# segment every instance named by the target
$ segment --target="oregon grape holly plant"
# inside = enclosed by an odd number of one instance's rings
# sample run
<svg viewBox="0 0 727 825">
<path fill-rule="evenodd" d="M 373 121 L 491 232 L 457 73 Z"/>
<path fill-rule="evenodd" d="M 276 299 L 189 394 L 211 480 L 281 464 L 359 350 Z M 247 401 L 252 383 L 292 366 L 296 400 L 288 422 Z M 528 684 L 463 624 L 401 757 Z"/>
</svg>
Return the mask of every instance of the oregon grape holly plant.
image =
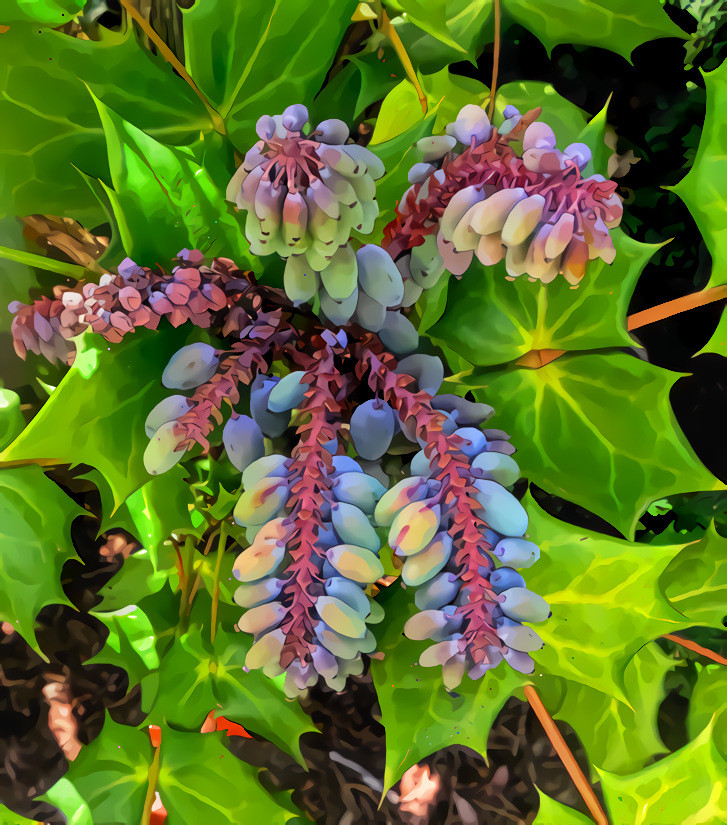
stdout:
<svg viewBox="0 0 727 825">
<path fill-rule="evenodd" d="M 0 821 L 85 825 L 268 823 L 614 823 L 722 825 L 727 821 L 727 633 L 727 457 L 723 445 L 724 382 L 727 68 L 720 63 L 723 18 L 695 3 L 493 0 L 415 0 L 150 3 L 12 0 L 0 12 L 2 54 L 0 263 L 6 312 L 0 416 L 0 691 L 5 725 Z"/>
</svg>

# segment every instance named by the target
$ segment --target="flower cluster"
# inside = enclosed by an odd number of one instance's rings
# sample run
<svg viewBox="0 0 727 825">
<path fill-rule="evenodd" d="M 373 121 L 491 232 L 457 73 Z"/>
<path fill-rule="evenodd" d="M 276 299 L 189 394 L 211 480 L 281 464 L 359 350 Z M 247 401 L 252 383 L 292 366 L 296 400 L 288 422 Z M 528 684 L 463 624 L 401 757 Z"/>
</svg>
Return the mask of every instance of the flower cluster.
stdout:
<svg viewBox="0 0 727 825">
<path fill-rule="evenodd" d="M 139 326 L 155 330 L 164 316 L 176 327 L 188 320 L 202 328 L 208 328 L 215 314 L 228 307 L 227 289 L 239 286 L 241 274 L 228 259 L 218 258 L 206 267 L 201 251 L 182 249 L 170 274 L 139 266 L 127 257 L 117 267 L 118 274 L 107 273 L 101 277 L 99 283 L 85 283 L 80 290 L 58 288 L 55 300 L 43 297 L 29 306 L 15 300 L 8 309 L 15 315 L 11 327 L 16 353 L 24 358 L 28 350 L 44 356 L 50 361 L 60 360 L 71 363 L 76 349 L 70 339 L 88 329 L 103 336 L 108 342 L 117 343 Z"/>
<path fill-rule="evenodd" d="M 549 611 L 541 598 L 528 592 L 514 566 L 523 567 L 537 559 L 538 548 L 523 537 L 527 526 L 526 512 L 507 489 L 519 476 L 507 434 L 481 426 L 494 413 L 491 407 L 439 392 L 445 372 L 440 358 L 415 352 L 419 342 L 415 328 L 398 311 L 385 313 L 398 323 L 385 326 L 379 334 L 324 330 L 301 338 L 281 311 L 252 313 L 236 344 L 240 351 L 223 352 L 205 344 L 188 345 L 173 356 L 161 379 L 169 389 L 196 389 L 191 396 L 173 395 L 159 404 L 146 421 L 151 440 L 145 458 L 149 472 L 162 472 L 178 461 L 195 441 L 207 447 L 206 435 L 224 418 L 219 411 L 225 400 L 233 410 L 221 432 L 228 458 L 242 475 L 241 492 L 232 515 L 246 529 L 249 546 L 240 553 L 233 569 L 241 583 L 234 600 L 246 610 L 237 627 L 255 637 L 245 663 L 272 676 L 285 674 L 287 692 L 292 696 L 323 678 L 332 689 L 340 689 L 348 675 L 362 672 L 362 654 L 374 652 L 377 643 L 369 626 L 380 620 L 383 613 L 365 591 L 384 574 L 378 528 L 388 528 L 390 549 L 403 560 L 402 582 L 421 589 L 416 598 L 421 611 L 406 625 L 411 638 L 431 638 L 437 644 L 423 655 L 421 664 L 443 664 L 445 684 L 454 688 L 466 670 L 475 679 L 503 658 L 516 669 L 529 673 L 533 664 L 526 652 L 538 648 L 539 638 L 521 622 L 543 620 Z M 407 477 L 392 486 L 379 463 L 396 438 L 397 450 L 413 454 Z M 295 421 L 297 443 L 290 455 L 266 454 L 266 440 L 280 437 Z M 249 409 L 236 410 L 241 383 L 250 385 Z M 269 373 L 271 361 L 285 360 L 290 370 L 282 379 Z M 255 353 L 240 367 L 241 353 Z"/>
<path fill-rule="evenodd" d="M 266 395 L 266 414 L 278 418 L 267 419 L 260 408 L 253 424 L 259 431 L 277 432 L 295 407 L 310 421 L 299 430 L 300 439 L 290 458 L 274 455 L 257 458 L 243 469 L 243 492 L 233 512 L 236 522 L 246 527 L 250 546 L 238 557 L 233 572 L 242 583 L 235 595 L 236 602 L 247 609 L 237 627 L 254 635 L 254 641 L 245 664 L 271 675 L 286 674 L 286 689 L 292 696 L 315 683 L 320 675 L 332 689 L 341 690 L 348 675 L 362 673 L 362 653 L 373 652 L 377 643 L 367 625 L 380 620 L 384 613 L 363 592 L 385 573 L 379 559 L 380 542 L 370 519 L 377 501 L 386 489 L 380 481 L 365 472 L 356 460 L 337 453 L 349 381 L 334 368 L 334 358 L 347 348 L 347 335 L 324 332 L 303 370 L 292 372 L 278 382 L 264 380 L 257 391 Z"/>
<path fill-rule="evenodd" d="M 333 323 L 344 324 L 351 318 L 358 304 L 358 260 L 349 242 L 353 229 L 365 235 L 372 231 L 378 211 L 375 195 L 375 180 L 384 174 L 384 166 L 374 153 L 356 143 L 346 143 L 350 130 L 341 120 L 325 120 L 307 135 L 302 129 L 308 120 L 308 111 L 303 105 L 288 106 L 282 115 L 261 117 L 256 126 L 259 141 L 249 150 L 227 187 L 227 199 L 247 211 L 245 232 L 255 255 L 277 254 L 287 260 L 284 279 L 286 294 L 297 305 L 319 297 L 321 310 Z M 397 271 L 391 262 L 387 269 Z"/>
<path fill-rule="evenodd" d="M 385 229 L 385 247 L 418 284 L 425 286 L 438 279 L 445 269 L 458 276 L 465 272 L 475 255 L 487 267 L 504 260 L 509 280 L 527 274 L 530 279 L 548 283 L 561 274 L 573 288 L 578 286 L 589 260 L 600 258 L 610 265 L 616 253 L 608 230 L 620 224 L 623 204 L 615 191 L 617 185 L 598 174 L 583 178 L 582 172 L 592 157 L 587 145 L 575 142 L 559 152 L 552 128 L 537 120 L 539 109 L 522 116 L 514 107 L 506 107 L 506 122 L 496 131 L 481 107 L 465 105 L 445 135 L 422 139 L 416 144 L 424 160 L 410 169 L 410 186 L 398 206 L 396 218 Z M 522 155 L 517 153 L 510 144 L 522 139 Z"/>
<path fill-rule="evenodd" d="M 421 611 L 408 621 L 404 632 L 412 639 L 431 639 L 437 643 L 426 650 L 419 660 L 423 666 L 442 665 L 445 685 L 453 690 L 466 672 L 475 680 L 503 660 L 520 672 L 531 673 L 535 665 L 528 653 L 542 646 L 540 638 L 522 622 L 540 622 L 548 617 L 549 609 L 543 598 L 527 590 L 523 579 L 514 568 L 531 565 L 540 555 L 537 546 L 524 538 L 527 528 L 527 513 L 507 489 L 520 477 L 507 436 L 499 430 L 483 430 L 480 425 L 493 413 L 491 409 L 454 396 L 433 397 L 420 388 L 414 391 L 415 379 L 395 369 L 394 359 L 371 341 L 360 345 L 361 371 L 368 370 L 370 387 L 381 392 L 422 449 L 412 460 L 410 477 L 399 482 L 380 498 L 374 514 L 377 524 L 389 528 L 389 546 L 404 559 L 402 578 L 405 585 L 422 588 L 415 597 Z M 496 567 L 495 559 L 513 566 Z"/>
</svg>

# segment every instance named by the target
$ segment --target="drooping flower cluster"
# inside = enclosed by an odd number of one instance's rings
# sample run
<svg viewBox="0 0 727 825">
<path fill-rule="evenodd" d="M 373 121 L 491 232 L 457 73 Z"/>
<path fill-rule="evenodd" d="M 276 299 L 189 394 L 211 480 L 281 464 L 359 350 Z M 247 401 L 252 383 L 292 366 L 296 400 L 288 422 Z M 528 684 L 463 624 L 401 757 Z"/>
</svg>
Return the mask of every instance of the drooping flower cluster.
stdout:
<svg viewBox="0 0 727 825">
<path fill-rule="evenodd" d="M 466 672 L 475 679 L 503 658 L 514 668 L 530 673 L 533 664 L 526 652 L 537 648 L 540 640 L 521 621 L 540 621 L 548 615 L 546 603 L 525 589 L 523 579 L 509 567 L 496 568 L 496 559 L 524 567 L 538 558 L 537 546 L 523 538 L 528 520 L 518 501 L 506 490 L 519 476 L 508 437 L 501 431 L 480 428 L 493 413 L 492 407 L 439 393 L 445 371 L 439 358 L 414 352 L 419 343 L 415 328 L 399 313 L 388 313 L 401 321 L 383 344 L 381 336 L 325 330 L 303 339 L 288 323 L 284 313 L 252 315 L 237 343 L 256 353 L 245 369 L 225 367 L 225 362 L 239 364 L 239 354 L 223 353 L 205 345 L 189 345 L 176 354 L 164 371 L 163 382 L 172 389 L 196 389 L 191 396 L 171 395 L 152 412 L 147 423 L 152 437 L 146 458 L 149 471 L 168 469 L 195 440 L 206 445 L 206 434 L 223 419 L 220 410 L 225 400 L 234 409 L 221 433 L 229 459 L 242 474 L 242 490 L 233 518 L 246 529 L 249 546 L 240 553 L 233 570 L 241 583 L 234 599 L 246 610 L 237 627 L 255 636 L 245 664 L 271 675 L 286 674 L 286 690 L 293 696 L 323 678 L 331 688 L 340 689 L 348 675 L 362 672 L 362 653 L 373 653 L 376 643 L 370 627 L 382 618 L 381 609 L 364 591 L 384 574 L 376 528 L 388 528 L 390 549 L 403 559 L 402 582 L 422 589 L 416 603 L 422 610 L 405 628 L 412 638 L 432 638 L 437 644 L 422 655 L 421 664 L 443 664 L 445 684 L 452 689 Z M 410 476 L 391 488 L 380 463 L 395 438 L 412 444 Z M 296 428 L 297 443 L 290 455 L 265 454 L 265 439 L 279 438 L 294 421 L 303 421 Z M 234 411 L 242 383 L 251 386 L 249 409 Z M 282 358 L 291 368 L 282 379 L 269 373 L 269 364 Z M 209 387 L 219 386 L 212 405 Z M 361 400 L 364 386 L 372 396 Z M 406 354 L 398 362 L 392 351 Z M 359 459 L 345 454 L 353 448 Z"/>
<path fill-rule="evenodd" d="M 215 259 L 209 267 L 205 265 L 201 251 L 182 249 L 170 274 L 139 266 L 127 258 L 120 263 L 116 274 L 108 273 L 102 276 L 99 283 L 85 283 L 81 290 L 57 288 L 55 300 L 43 297 L 29 306 L 15 300 L 8 309 L 15 314 L 11 327 L 16 351 L 21 358 L 29 351 L 42 355 L 52 362 L 56 360 L 72 362 L 76 349 L 69 339 L 88 329 L 101 335 L 109 342 L 118 343 L 138 326 L 155 330 L 164 316 L 176 327 L 188 320 L 202 328 L 209 328 L 214 314 L 228 307 L 229 269 L 230 261 L 223 258 Z"/>
<path fill-rule="evenodd" d="M 365 235 L 372 231 L 378 212 L 375 181 L 384 174 L 384 166 L 374 153 L 356 143 L 348 143 L 349 129 L 341 120 L 325 120 L 307 135 L 302 129 L 308 120 L 308 111 L 303 105 L 288 106 L 282 115 L 261 117 L 255 127 L 260 139 L 249 151 L 228 185 L 226 197 L 247 211 L 245 232 L 255 255 L 277 254 L 287 260 L 285 271 L 285 291 L 296 305 L 319 297 L 321 310 L 332 323 L 345 324 L 357 308 L 359 294 L 357 257 L 349 242 L 353 229 Z"/>
<path fill-rule="evenodd" d="M 608 230 L 620 224 L 623 208 L 614 183 L 597 174 L 584 178 L 581 173 L 592 157 L 587 145 L 575 142 L 559 152 L 553 130 L 538 120 L 539 109 L 522 116 L 514 107 L 506 107 L 506 123 L 496 131 L 481 107 L 466 105 L 444 135 L 420 140 L 417 145 L 424 159 L 410 170 L 410 186 L 398 206 L 396 218 L 385 229 L 385 247 L 403 268 L 423 287 L 435 282 L 445 269 L 458 276 L 465 272 L 475 255 L 487 267 L 504 260 L 509 280 L 527 274 L 530 280 L 549 282 L 561 274 L 573 288 L 578 286 L 589 260 L 600 258 L 610 265 L 616 253 Z M 522 155 L 518 154 L 510 143 L 522 139 Z"/>
<path fill-rule="evenodd" d="M 285 674 L 286 691 L 293 696 L 323 678 L 334 690 L 363 668 L 363 656 L 376 650 L 372 628 L 384 616 L 370 589 L 383 576 L 382 553 L 391 551 L 401 560 L 403 584 L 415 588 L 418 612 L 405 626 L 407 636 L 434 642 L 421 656 L 421 665 L 442 665 L 446 687 L 454 688 L 467 673 L 474 680 L 503 660 L 520 672 L 532 672 L 531 653 L 543 643 L 525 623 L 545 620 L 550 610 L 543 599 L 527 590 L 518 569 L 536 562 L 540 551 L 527 537 L 527 513 L 508 489 L 520 475 L 507 434 L 484 426 L 494 412 L 489 406 L 440 392 L 445 373 L 441 359 L 420 352 L 418 331 L 402 311 L 448 269 L 458 273 L 493 230 L 465 249 L 503 192 L 513 201 L 498 231 L 505 259 L 516 246 L 528 257 L 547 224 L 544 256 L 566 237 L 561 217 L 571 214 L 574 228 L 557 264 L 566 270 L 570 247 L 619 207 L 599 181 L 580 179 L 586 152 L 574 145 L 559 154 L 533 113 L 506 112 L 507 121 L 496 133 L 478 107 L 465 107 L 445 135 L 420 142 L 425 165 L 412 173 L 413 183 L 386 235 L 387 250 L 368 243 L 353 253 L 349 244 L 351 227 L 366 231 L 362 202 L 372 180 L 384 171 L 361 147 L 345 143 L 348 132 L 339 121 L 327 121 L 305 136 L 306 109 L 294 105 L 277 118 L 262 118 L 257 129 L 262 138 L 233 179 L 230 194 L 249 212 L 247 233 L 257 254 L 277 253 L 286 260 L 285 292 L 261 285 L 225 258 L 206 266 L 200 253 L 184 250 L 171 276 L 140 268 L 128 261 L 89 294 L 105 303 L 88 307 L 74 322 L 77 332 L 87 325 L 114 341 L 122 337 L 107 311 L 125 308 L 129 333 L 137 326 L 156 326 L 164 314 L 176 326 L 187 319 L 232 340 L 225 344 L 193 343 L 176 352 L 162 373 L 162 384 L 173 392 L 147 416 L 145 466 L 151 475 L 169 470 L 196 444 L 206 450 L 220 437 L 228 459 L 241 474 L 241 489 L 232 516 L 246 531 L 247 542 L 233 566 L 240 583 L 234 600 L 246 610 L 236 626 L 254 637 L 245 664 L 273 676 Z M 46 341 L 36 326 L 59 314 L 38 302 L 19 311 L 14 330 L 22 355 L 28 347 L 48 353 L 68 336 Z M 534 229 L 522 240 L 515 231 L 531 212 L 520 206 L 536 196 L 545 200 Z M 509 145 L 525 135 L 533 145 L 520 156 Z M 130 286 L 140 300 L 126 309 L 121 294 Z M 321 320 L 306 306 L 320 289 Z M 380 546 L 386 529 L 389 548 Z"/>
<path fill-rule="evenodd" d="M 437 643 L 424 652 L 419 661 L 423 666 L 442 665 L 445 685 L 453 690 L 466 672 L 475 680 L 504 658 L 512 668 L 529 674 L 535 666 L 528 653 L 543 646 L 538 636 L 521 622 L 545 620 L 550 612 L 545 600 L 525 588 L 523 579 L 512 567 L 495 567 L 495 559 L 524 568 L 539 558 L 538 546 L 523 538 L 527 529 L 527 514 L 515 497 L 506 489 L 520 477 L 507 436 L 499 430 L 483 430 L 479 425 L 493 413 L 492 409 L 454 396 L 429 395 L 413 378 L 395 369 L 395 359 L 372 341 L 359 345 L 362 376 L 367 370 L 369 386 L 383 395 L 422 450 L 411 461 L 411 475 L 386 492 L 375 509 L 376 523 L 389 529 L 389 544 L 395 554 L 404 557 L 402 580 L 409 586 L 422 587 L 415 597 L 421 612 L 410 619 L 404 631 L 412 639 L 431 639 Z"/>
</svg>

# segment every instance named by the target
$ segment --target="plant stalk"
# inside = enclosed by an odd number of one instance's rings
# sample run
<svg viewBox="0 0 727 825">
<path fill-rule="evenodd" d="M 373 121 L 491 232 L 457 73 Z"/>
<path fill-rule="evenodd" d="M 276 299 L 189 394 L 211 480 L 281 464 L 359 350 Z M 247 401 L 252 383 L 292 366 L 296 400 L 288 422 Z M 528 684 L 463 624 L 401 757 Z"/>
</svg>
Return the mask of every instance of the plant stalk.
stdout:
<svg viewBox="0 0 727 825">
<path fill-rule="evenodd" d="M 667 634 L 662 637 L 714 661 L 719 664 L 727 666 L 727 659 L 716 653 L 690 640 L 671 634 Z"/>
<path fill-rule="evenodd" d="M 536 714 L 548 737 L 579 792 L 594 819 L 598 825 L 609 825 L 608 820 L 590 784 L 581 770 L 556 725 L 544 706 L 536 690 L 532 685 L 524 686 L 525 696 Z"/>
<path fill-rule="evenodd" d="M 216 564 L 214 574 L 214 587 L 212 596 L 211 615 L 211 631 L 210 629 L 211 643 L 214 644 L 217 627 L 217 619 L 220 591 L 220 584 L 219 579 L 222 559 L 226 548 L 227 532 L 227 522 L 223 520 L 220 525 Z"/>
<path fill-rule="evenodd" d="M 494 0 L 494 36 L 493 59 L 492 75 L 490 87 L 490 98 L 487 113 L 491 121 L 494 113 L 499 69 L 500 46 L 501 40 L 501 13 L 500 0 Z"/>
<path fill-rule="evenodd" d="M 160 769 L 160 746 L 156 746 L 154 757 L 148 771 L 148 784 L 141 821 L 141 825 L 150 825 L 151 821 L 152 809 L 155 800 L 156 792 L 156 786 L 158 781 Z"/>
<path fill-rule="evenodd" d="M 83 281 L 89 271 L 83 267 L 78 265 L 63 262 L 32 253 L 1 246 L 0 247 L 0 258 L 33 267 L 47 271 L 65 275 L 72 278 L 77 281 Z"/>
<path fill-rule="evenodd" d="M 401 40 L 395 29 L 391 23 L 386 11 L 382 7 L 379 29 L 390 41 L 405 71 L 407 77 L 413 84 L 416 90 L 423 113 L 426 114 L 428 106 L 426 97 L 420 85 L 411 61 Z"/>
</svg>

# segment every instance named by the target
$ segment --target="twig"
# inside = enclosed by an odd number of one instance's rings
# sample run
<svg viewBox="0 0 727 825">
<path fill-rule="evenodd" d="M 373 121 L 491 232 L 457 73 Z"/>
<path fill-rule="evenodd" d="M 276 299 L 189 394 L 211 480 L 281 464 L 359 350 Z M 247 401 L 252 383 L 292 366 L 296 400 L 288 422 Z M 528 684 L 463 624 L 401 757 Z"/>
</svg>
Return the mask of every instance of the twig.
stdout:
<svg viewBox="0 0 727 825">
<path fill-rule="evenodd" d="M 186 589 L 186 574 L 184 569 L 184 565 L 180 550 L 179 543 L 174 538 L 170 538 L 176 554 L 176 562 L 179 579 L 179 588 L 184 592 Z"/>
<path fill-rule="evenodd" d="M 382 7 L 381 14 L 381 19 L 379 23 L 379 29 L 390 41 L 394 49 L 402 64 L 408 79 L 412 82 L 416 90 L 423 113 L 426 114 L 427 110 L 427 103 L 426 96 L 421 88 L 411 61 L 401 40 L 395 29 L 392 25 L 386 12 Z"/>
<path fill-rule="evenodd" d="M 491 121 L 494 113 L 499 67 L 500 46 L 501 34 L 501 15 L 500 0 L 494 0 L 494 39 L 493 60 L 492 75 L 490 89 L 490 98 L 487 115 Z"/>
<path fill-rule="evenodd" d="M 0 258 L 44 270 L 68 276 L 77 281 L 83 281 L 90 270 L 78 265 L 63 262 L 32 253 L 28 252 L 0 246 Z"/>
<path fill-rule="evenodd" d="M 727 285 L 722 285 L 698 292 L 689 294 L 628 316 L 627 321 L 627 330 L 631 331 L 667 318 L 677 314 L 727 298 Z M 525 354 L 514 363 L 518 365 L 531 368 L 540 368 L 550 363 L 565 354 L 566 350 L 544 349 L 542 350 L 533 350 Z"/>
<path fill-rule="evenodd" d="M 608 820 L 590 784 L 581 770 L 556 725 L 544 706 L 537 692 L 533 686 L 529 685 L 524 687 L 525 696 L 536 714 L 548 737 L 589 810 L 598 825 L 608 825 Z"/>
<path fill-rule="evenodd" d="M 222 118 L 199 88 L 178 59 L 167 45 L 148 22 L 131 3 L 131 0 L 119 0 L 121 4 L 127 13 L 139 26 L 154 44 L 164 58 L 187 83 L 202 103 L 211 119 L 214 130 L 222 135 L 226 135 L 226 129 Z"/>
<path fill-rule="evenodd" d="M 627 317 L 627 327 L 629 331 L 697 307 L 703 306 L 722 299 L 727 298 L 727 284 L 687 295 L 639 312 Z"/>
<path fill-rule="evenodd" d="M 667 639 L 707 658 L 719 664 L 727 666 L 727 659 L 716 653 L 690 640 L 671 634 L 666 634 L 663 638 Z"/>
</svg>

